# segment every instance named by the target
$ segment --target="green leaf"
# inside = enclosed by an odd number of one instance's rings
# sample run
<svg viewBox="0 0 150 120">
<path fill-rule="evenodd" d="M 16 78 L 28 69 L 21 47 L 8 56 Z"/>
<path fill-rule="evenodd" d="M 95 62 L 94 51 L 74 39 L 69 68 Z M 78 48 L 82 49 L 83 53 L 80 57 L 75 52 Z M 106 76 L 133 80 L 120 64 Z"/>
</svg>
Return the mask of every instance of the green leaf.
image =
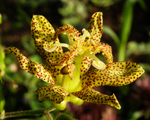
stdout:
<svg viewBox="0 0 150 120">
<path fill-rule="evenodd" d="M 134 3 L 137 1 L 135 0 L 127 0 L 123 8 L 123 11 L 122 16 L 123 14 L 122 22 L 122 26 L 121 37 L 121 41 L 127 41 L 131 30 L 131 26 L 133 17 L 133 13 Z"/>
<path fill-rule="evenodd" d="M 91 0 L 92 3 L 94 3 L 94 5 L 104 7 L 108 7 L 116 3 L 117 2 L 121 1 L 119 0 Z"/>
<path fill-rule="evenodd" d="M 103 26 L 103 32 L 109 35 L 114 41 L 118 48 L 119 48 L 120 40 L 116 33 L 109 27 L 107 26 Z"/>
<path fill-rule="evenodd" d="M 0 42 L 0 116 L 4 110 L 5 102 L 4 96 L 3 93 L 2 81 L 1 76 L 3 76 L 5 72 L 4 73 L 5 65 L 4 60 L 5 56 L 3 51 L 2 50 L 1 45 L 1 41 Z M 0 39 L 1 39 L 1 35 L 0 34 Z M 0 31 L 1 33 L 1 29 Z"/>
<path fill-rule="evenodd" d="M 62 114 L 58 116 L 57 116 L 55 120 L 74 120 L 76 119 L 72 118 L 66 114 Z"/>
<path fill-rule="evenodd" d="M 125 3 L 124 8 L 123 6 L 123 10 L 122 17 L 123 15 L 122 20 L 122 27 L 120 39 L 121 39 L 121 43 L 119 47 L 118 60 L 119 61 L 124 61 L 125 59 L 125 55 L 126 45 L 130 34 L 132 23 L 133 15 L 133 11 L 134 5 L 136 1 L 137 0 L 127 0 Z"/>
<path fill-rule="evenodd" d="M 140 63 L 140 67 L 141 65 L 145 71 L 150 71 L 150 64 L 144 63 Z"/>
<path fill-rule="evenodd" d="M 0 116 L 4 110 L 5 102 L 4 96 L 3 93 L 2 83 L 0 81 Z"/>
<path fill-rule="evenodd" d="M 130 41 L 127 45 L 127 49 L 126 54 L 127 52 L 127 57 L 128 57 L 132 54 L 139 55 L 144 54 L 148 54 L 149 56 L 150 52 L 150 42 L 144 43 L 145 42 L 138 43 L 135 41 Z"/>
<path fill-rule="evenodd" d="M 135 111 L 132 116 L 131 120 L 136 120 L 143 116 L 143 112 L 141 111 Z"/>
<path fill-rule="evenodd" d="M 0 24 L 2 24 L 2 15 L 0 13 Z"/>
<path fill-rule="evenodd" d="M 0 80 L 2 81 L 1 77 L 4 76 L 5 73 L 4 68 L 5 70 L 5 65 L 4 61 L 5 55 L 3 51 L 2 52 L 1 43 L 1 28 L 0 31 Z"/>
<path fill-rule="evenodd" d="M 141 6 L 144 10 L 148 10 L 148 9 L 144 1 L 142 0 L 137 0 Z"/>
<path fill-rule="evenodd" d="M 42 58 L 37 54 L 35 54 L 31 56 L 28 58 L 34 62 L 37 62 L 42 63 Z"/>
</svg>

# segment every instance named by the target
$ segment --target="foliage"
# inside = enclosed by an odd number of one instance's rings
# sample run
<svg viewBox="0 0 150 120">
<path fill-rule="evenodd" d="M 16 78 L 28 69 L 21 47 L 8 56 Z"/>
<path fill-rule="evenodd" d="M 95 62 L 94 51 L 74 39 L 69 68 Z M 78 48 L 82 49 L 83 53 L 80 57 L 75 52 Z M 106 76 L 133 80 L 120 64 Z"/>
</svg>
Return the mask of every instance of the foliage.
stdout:
<svg viewBox="0 0 150 120">
<path fill-rule="evenodd" d="M 4 100 L 3 89 L 3 85 L 2 84 L 3 82 L 1 77 L 4 76 L 5 73 L 4 68 L 5 70 L 5 65 L 4 61 L 5 55 L 3 51 L 2 52 L 1 41 L 1 34 L 2 36 L 1 32 L 2 32 L 0 27 L 0 116 L 4 113 L 5 99 Z M 0 13 L 0 25 L 2 22 L 2 16 Z"/>
<path fill-rule="evenodd" d="M 69 116 L 65 114 L 60 114 L 62 115 L 57 116 L 55 120 L 76 120 L 74 119 Z"/>
<path fill-rule="evenodd" d="M 145 3 L 141 0 L 127 0 L 124 5 L 122 15 L 122 28 L 120 34 L 120 40 L 119 37 L 118 38 L 116 34 L 114 34 L 116 33 L 112 31 L 111 28 L 110 28 L 106 26 L 104 28 L 104 32 L 105 32 L 113 38 L 114 42 L 115 42 L 118 49 L 118 61 L 125 61 L 123 60 L 127 59 L 126 54 L 125 50 L 126 52 L 127 41 L 128 41 L 131 30 L 133 16 L 133 12 L 134 6 L 136 2 L 139 2 L 143 9 L 146 9 L 146 7 Z"/>
<path fill-rule="evenodd" d="M 87 10 L 86 6 L 85 1 L 76 0 L 76 1 L 65 0 L 61 0 L 62 4 L 63 2 L 63 7 L 58 9 L 59 13 L 63 16 L 63 19 L 61 21 L 63 25 L 69 24 L 74 25 L 76 25 L 81 24 L 82 20 L 84 20 L 87 16 Z"/>
<path fill-rule="evenodd" d="M 119 1 L 121 0 L 100 0 L 102 1 L 96 0 L 90 0 L 97 6 L 108 7 L 114 4 Z"/>
</svg>

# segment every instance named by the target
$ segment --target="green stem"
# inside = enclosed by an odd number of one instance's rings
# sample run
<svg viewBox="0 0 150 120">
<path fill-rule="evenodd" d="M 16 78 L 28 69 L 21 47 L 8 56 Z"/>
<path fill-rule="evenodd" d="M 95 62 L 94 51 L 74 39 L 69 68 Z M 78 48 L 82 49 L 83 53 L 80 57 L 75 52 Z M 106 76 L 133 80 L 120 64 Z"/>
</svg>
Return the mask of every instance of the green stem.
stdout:
<svg viewBox="0 0 150 120">
<path fill-rule="evenodd" d="M 53 120 L 53 119 L 49 112 L 51 111 L 45 110 L 44 112 L 47 118 L 47 120 Z"/>
<path fill-rule="evenodd" d="M 10 112 L 6 112 L 4 117 L 2 118 L 0 116 L 0 119 L 13 118 L 16 117 L 24 117 L 27 116 L 25 117 L 30 116 L 35 116 L 39 115 L 46 114 L 47 119 L 49 120 L 53 120 L 51 116 L 48 112 L 51 112 L 55 110 L 57 108 L 51 107 L 47 107 L 49 108 L 45 108 L 37 110 L 32 110 L 22 111 Z"/>
<path fill-rule="evenodd" d="M 137 0 L 127 0 L 125 3 L 123 10 L 123 14 L 122 14 L 123 16 L 122 21 L 123 19 L 122 23 L 121 38 L 120 37 L 121 41 L 119 48 L 118 57 L 118 61 L 124 61 L 126 57 L 126 45 L 130 34 L 132 23 L 133 15 L 133 11 L 134 5 L 136 1 Z"/>
<path fill-rule="evenodd" d="M 125 42 L 121 42 L 118 53 L 118 61 L 124 61 L 126 56 L 125 55 L 126 51 L 126 47 L 127 41 L 123 41 Z"/>
</svg>

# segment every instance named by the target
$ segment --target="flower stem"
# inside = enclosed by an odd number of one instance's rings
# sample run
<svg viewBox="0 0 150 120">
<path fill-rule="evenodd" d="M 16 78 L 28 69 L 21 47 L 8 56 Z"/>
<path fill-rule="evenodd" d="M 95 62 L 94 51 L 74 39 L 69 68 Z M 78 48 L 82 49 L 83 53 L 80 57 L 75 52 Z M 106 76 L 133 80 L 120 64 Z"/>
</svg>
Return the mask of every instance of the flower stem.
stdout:
<svg viewBox="0 0 150 120">
<path fill-rule="evenodd" d="M 125 55 L 127 42 L 128 41 L 131 30 L 133 18 L 133 12 L 134 6 L 136 2 L 136 0 L 126 0 L 125 4 L 123 8 L 123 12 L 122 14 L 123 16 L 122 21 L 123 19 L 122 23 L 121 38 L 120 36 L 121 42 L 119 46 L 118 59 L 118 61 L 125 61 L 126 57 Z"/>
<path fill-rule="evenodd" d="M 53 120 L 53 119 L 48 110 L 45 110 L 44 112 L 47 118 L 47 120 Z"/>
<path fill-rule="evenodd" d="M 45 114 L 48 120 L 53 120 L 52 116 L 48 113 L 51 112 L 55 110 L 57 108 L 51 107 L 47 107 L 49 108 L 44 108 L 36 110 L 30 110 L 22 111 L 10 112 L 6 112 L 3 118 L 2 119 L 11 118 L 18 117 L 33 116 L 31 117 L 36 116 L 40 115 Z M 1 119 L 1 116 L 0 118 Z"/>
</svg>

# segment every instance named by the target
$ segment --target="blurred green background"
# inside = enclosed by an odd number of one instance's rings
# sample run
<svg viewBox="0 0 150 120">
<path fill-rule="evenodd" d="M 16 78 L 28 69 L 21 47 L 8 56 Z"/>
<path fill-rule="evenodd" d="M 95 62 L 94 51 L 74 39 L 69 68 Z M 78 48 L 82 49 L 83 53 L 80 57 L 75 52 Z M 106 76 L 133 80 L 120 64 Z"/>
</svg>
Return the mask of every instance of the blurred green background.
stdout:
<svg viewBox="0 0 150 120">
<path fill-rule="evenodd" d="M 83 28 L 87 28 L 92 14 L 96 12 L 103 12 L 104 32 L 101 41 L 107 43 L 112 46 L 114 61 L 132 61 L 142 65 L 146 72 L 143 76 L 130 85 L 121 87 L 100 87 L 94 88 L 101 92 L 110 95 L 114 92 L 122 107 L 122 109 L 118 110 L 106 105 L 98 105 L 85 102 L 82 106 L 76 106 L 71 103 L 68 104 L 67 108 L 64 112 L 80 120 L 149 120 L 150 118 L 150 45 L 150 0 L 0 0 L 0 38 L 1 42 L 0 57 L 0 65 L 2 80 L 0 87 L 0 100 L 5 99 L 5 103 L 0 101 L 0 113 L 3 109 L 4 103 L 6 112 L 24 110 L 36 109 L 51 106 L 51 102 L 47 100 L 43 103 L 39 103 L 35 91 L 37 88 L 47 84 L 26 72 L 19 67 L 18 62 L 15 56 L 11 54 L 6 54 L 4 57 L 3 49 L 6 47 L 13 46 L 19 48 L 21 52 L 31 60 L 36 62 L 45 63 L 44 59 L 39 55 L 35 48 L 30 31 L 31 27 L 30 25 L 33 14 L 42 15 L 46 17 L 53 26 L 56 29 L 61 26 L 69 23 L 81 32 Z M 45 120 L 45 116 L 41 116 L 35 119 Z M 64 36 L 60 36 L 61 42 L 66 40 Z M 96 55 L 101 59 L 105 59 L 100 54 Z M 52 115 L 55 116 L 59 112 L 55 111 Z"/>
</svg>

